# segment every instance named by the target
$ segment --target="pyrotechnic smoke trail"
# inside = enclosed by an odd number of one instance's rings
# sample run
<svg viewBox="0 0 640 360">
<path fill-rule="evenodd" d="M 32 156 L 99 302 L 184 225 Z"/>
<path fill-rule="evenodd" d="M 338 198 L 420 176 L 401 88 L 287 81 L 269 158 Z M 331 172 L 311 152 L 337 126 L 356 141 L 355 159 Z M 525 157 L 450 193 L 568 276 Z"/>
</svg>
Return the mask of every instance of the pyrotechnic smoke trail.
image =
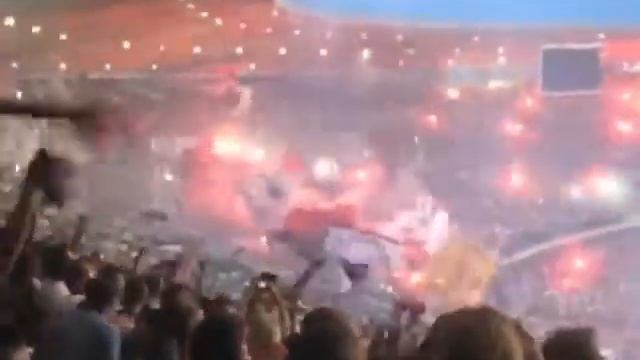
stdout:
<svg viewBox="0 0 640 360">
<path fill-rule="evenodd" d="M 508 266 L 522 261 L 548 251 L 581 241 L 595 241 L 599 239 L 606 239 L 605 235 L 610 234 L 629 229 L 640 227 L 640 219 L 634 219 L 621 223 L 602 227 L 565 236 L 559 237 L 539 245 L 534 246 L 507 258 L 502 260 L 500 263 L 501 266 Z"/>
</svg>

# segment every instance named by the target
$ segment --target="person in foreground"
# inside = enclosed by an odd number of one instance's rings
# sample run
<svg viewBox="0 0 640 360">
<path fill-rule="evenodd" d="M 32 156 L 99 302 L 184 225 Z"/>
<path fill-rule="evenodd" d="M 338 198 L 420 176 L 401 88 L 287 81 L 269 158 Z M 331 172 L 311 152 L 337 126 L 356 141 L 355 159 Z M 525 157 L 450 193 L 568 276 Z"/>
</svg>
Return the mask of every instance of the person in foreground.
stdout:
<svg viewBox="0 0 640 360">
<path fill-rule="evenodd" d="M 366 358 L 365 352 L 353 328 L 349 323 L 345 316 L 336 310 L 327 308 L 318 308 L 307 314 L 303 320 L 300 333 L 294 338 L 290 342 L 288 360 L 361 360 Z"/>
<path fill-rule="evenodd" d="M 421 347 L 421 351 L 417 359 L 438 360 L 522 360 L 529 359 L 523 338 L 519 331 L 517 323 L 512 319 L 488 307 L 467 308 L 442 315 L 437 319 Z"/>
<path fill-rule="evenodd" d="M 543 352 L 545 360 L 599 360 L 603 359 L 599 353 L 596 338 L 596 334 L 594 330 L 590 328 L 573 328 L 569 329 L 560 329 L 551 334 L 545 341 L 543 345 Z"/>
<path fill-rule="evenodd" d="M 189 352 L 190 360 L 243 360 L 243 351 L 244 329 L 241 319 L 237 316 L 229 313 L 221 312 L 217 312 L 207 316 L 195 329 L 192 335 Z"/>
<path fill-rule="evenodd" d="M 27 348 L 25 339 L 20 336 L 18 329 L 10 325 L 0 325 L 0 360 L 29 360 L 30 357 L 28 348 Z"/>
<path fill-rule="evenodd" d="M 106 322 L 105 317 L 111 313 L 117 300 L 118 290 L 103 280 L 93 279 L 87 283 L 85 290 L 86 299 L 77 308 L 66 313 L 58 320 L 54 322 L 46 332 L 43 340 L 35 349 L 33 360 L 116 360 L 120 358 L 120 337 L 118 331 Z"/>
</svg>

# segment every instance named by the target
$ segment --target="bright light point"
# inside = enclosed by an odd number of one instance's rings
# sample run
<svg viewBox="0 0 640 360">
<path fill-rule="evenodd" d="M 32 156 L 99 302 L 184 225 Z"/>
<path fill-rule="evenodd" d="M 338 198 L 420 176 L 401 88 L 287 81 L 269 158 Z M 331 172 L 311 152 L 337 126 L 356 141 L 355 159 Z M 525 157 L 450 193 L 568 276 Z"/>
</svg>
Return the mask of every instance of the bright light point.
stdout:
<svg viewBox="0 0 640 360">
<path fill-rule="evenodd" d="M 499 48 L 498 46 L 497 53 L 500 55 L 504 55 L 505 51 L 505 48 L 502 46 L 500 46 Z"/>
<path fill-rule="evenodd" d="M 518 169 L 514 169 L 510 172 L 509 179 L 509 186 L 513 189 L 523 189 L 526 183 L 526 178 L 524 174 L 520 171 Z"/>
<path fill-rule="evenodd" d="M 533 108 L 534 104 L 534 101 L 532 97 L 528 96 L 525 99 L 525 106 L 528 108 Z"/>
<path fill-rule="evenodd" d="M 237 139 L 229 137 L 216 137 L 213 142 L 212 153 L 221 156 L 238 156 L 242 151 L 242 146 Z"/>
<path fill-rule="evenodd" d="M 214 20 L 214 24 L 219 27 L 223 26 L 223 21 L 220 17 L 216 17 Z"/>
<path fill-rule="evenodd" d="M 3 21 L 3 25 L 7 27 L 13 27 L 16 25 L 16 21 L 14 17 L 12 16 L 6 16 Z"/>
<path fill-rule="evenodd" d="M 280 47 L 278 50 L 278 54 L 281 56 L 283 56 L 287 54 L 287 48 L 285 47 Z"/>
<path fill-rule="evenodd" d="M 437 115 L 433 114 L 431 114 L 426 117 L 426 121 L 428 125 L 434 128 L 438 126 L 438 119 Z"/>
<path fill-rule="evenodd" d="M 414 136 L 413 141 L 414 139 L 414 142 L 416 145 L 419 144 L 420 140 L 418 136 L 416 136 L 418 135 Z"/>
<path fill-rule="evenodd" d="M 239 27 L 241 30 L 245 30 L 247 28 L 247 24 L 243 22 L 242 21 L 239 25 Z"/>
<path fill-rule="evenodd" d="M 161 44 L 159 48 L 159 50 L 160 52 L 164 52 L 166 49 L 164 44 Z"/>
<path fill-rule="evenodd" d="M 579 200 L 584 198 L 584 189 L 582 186 L 574 184 L 569 187 L 569 196 L 574 200 Z"/>
<path fill-rule="evenodd" d="M 35 26 L 32 26 L 31 30 L 32 34 L 40 34 L 42 29 L 42 27 L 38 25 L 33 25 Z"/>
<path fill-rule="evenodd" d="M 480 40 L 480 36 L 477 35 L 473 37 L 473 42 L 479 42 Z"/>
<path fill-rule="evenodd" d="M 371 49 L 367 48 L 366 48 L 361 51 L 361 57 L 363 61 L 367 61 L 371 59 L 372 55 L 372 53 Z"/>
<path fill-rule="evenodd" d="M 199 14 L 201 18 L 207 18 L 209 17 L 209 13 L 205 11 L 201 12 Z"/>
<path fill-rule="evenodd" d="M 152 64 L 151 66 L 151 70 L 155 71 L 156 70 L 158 69 L 158 65 L 156 64 Z"/>
<path fill-rule="evenodd" d="M 457 46 L 454 50 L 455 55 L 459 55 L 461 53 L 461 49 L 458 47 Z"/>
<path fill-rule="evenodd" d="M 175 176 L 169 171 L 168 170 L 163 173 L 163 179 L 166 181 L 170 182 L 175 180 Z"/>
<path fill-rule="evenodd" d="M 592 179 L 592 184 L 597 195 L 604 197 L 618 196 L 622 191 L 622 187 L 618 179 L 614 176 L 610 174 L 600 174 L 602 175 L 597 175 Z"/>
<path fill-rule="evenodd" d="M 630 101 L 632 97 L 632 93 L 630 92 L 626 92 L 621 95 L 621 99 L 626 102 Z"/>
<path fill-rule="evenodd" d="M 59 37 L 59 40 L 63 41 L 68 40 L 68 35 L 65 33 L 60 33 L 58 39 Z"/>
<path fill-rule="evenodd" d="M 455 66 L 455 62 L 453 58 L 452 60 L 451 58 L 447 60 L 447 66 L 451 67 Z"/>
<path fill-rule="evenodd" d="M 194 54 L 201 54 L 202 52 L 202 47 L 198 45 L 197 45 L 193 47 L 192 52 Z"/>
<path fill-rule="evenodd" d="M 522 123 L 515 121 L 513 121 L 509 120 L 505 122 L 504 127 L 504 132 L 509 136 L 517 137 L 518 136 L 522 135 L 525 129 L 524 125 Z"/>
<path fill-rule="evenodd" d="M 256 63 L 251 63 L 249 64 L 249 68 L 251 71 L 255 71 L 257 67 Z"/>
<path fill-rule="evenodd" d="M 67 64 L 65 62 L 61 62 L 58 67 L 60 71 L 66 71 L 67 69 Z"/>
<path fill-rule="evenodd" d="M 299 29 L 295 29 L 293 32 L 294 35 L 297 36 L 301 35 L 301 30 Z"/>
<path fill-rule="evenodd" d="M 330 158 L 324 158 L 324 157 L 316 160 L 313 166 L 312 170 L 314 177 L 317 181 L 326 181 L 335 180 L 339 175 L 339 167 L 337 163 L 334 159 Z"/>
<path fill-rule="evenodd" d="M 262 236 L 261 236 L 259 240 L 261 244 L 261 245 L 266 246 L 268 246 L 269 242 L 268 241 L 268 237 L 264 235 Z"/>
<path fill-rule="evenodd" d="M 260 147 L 256 148 L 252 151 L 251 158 L 254 162 L 259 162 L 263 161 L 266 157 L 266 151 L 262 148 L 258 148 Z"/>
<path fill-rule="evenodd" d="M 620 120 L 616 121 L 615 126 L 616 130 L 620 133 L 626 135 L 632 134 L 634 131 L 634 125 L 631 121 L 625 120 Z"/>
<path fill-rule="evenodd" d="M 574 259 L 573 263 L 573 267 L 578 270 L 583 270 L 587 268 L 587 264 L 586 260 L 580 257 L 578 257 Z"/>
<path fill-rule="evenodd" d="M 23 95 L 22 91 L 18 90 L 15 91 L 15 96 L 17 100 L 21 100 L 23 96 Z"/>
<path fill-rule="evenodd" d="M 368 34 L 365 32 L 361 32 L 360 35 L 361 40 L 368 40 Z"/>
<path fill-rule="evenodd" d="M 14 61 L 14 62 L 11 63 L 11 68 L 16 69 L 20 68 L 19 67 L 19 64 L 18 63 Z"/>
<path fill-rule="evenodd" d="M 244 54 L 244 48 L 241 46 L 237 46 L 234 51 L 236 55 L 238 55 L 239 56 Z"/>
<path fill-rule="evenodd" d="M 128 50 L 131 49 L 132 44 L 131 43 L 131 42 L 127 40 L 123 40 L 125 41 L 122 41 L 121 45 L 124 50 Z"/>
<path fill-rule="evenodd" d="M 416 49 L 414 48 L 408 48 L 404 49 L 404 52 L 409 55 L 415 55 L 416 53 Z"/>
<path fill-rule="evenodd" d="M 274 17 L 278 17 L 279 15 L 279 11 L 277 9 L 273 9 L 271 15 Z"/>
<path fill-rule="evenodd" d="M 461 95 L 461 93 L 459 89 L 455 88 L 448 88 L 446 92 L 447 97 L 451 100 L 456 100 L 460 99 Z"/>
<path fill-rule="evenodd" d="M 328 56 L 328 50 L 325 48 L 321 48 L 319 51 L 319 55 L 322 57 L 324 57 Z"/>
<path fill-rule="evenodd" d="M 402 34 L 397 34 L 395 38 L 397 42 L 403 42 L 404 40 L 404 35 Z"/>
<path fill-rule="evenodd" d="M 424 276 L 423 274 L 418 272 L 415 272 L 410 275 L 409 280 L 410 284 L 415 286 L 423 282 L 424 280 Z"/>
<path fill-rule="evenodd" d="M 524 169 L 520 165 L 516 164 L 512 164 L 508 169 L 506 175 L 503 180 L 507 190 L 514 193 L 520 193 L 526 190 L 529 183 L 528 176 Z"/>
<path fill-rule="evenodd" d="M 404 67 L 405 65 L 405 61 L 402 59 L 401 58 L 398 62 L 398 67 Z"/>
<path fill-rule="evenodd" d="M 271 34 L 273 31 L 274 30 L 270 27 L 268 27 L 265 29 L 265 33 L 267 34 Z"/>
<path fill-rule="evenodd" d="M 598 38 L 602 40 L 606 39 L 606 34 L 604 33 L 599 33 L 598 36 Z"/>
<path fill-rule="evenodd" d="M 19 164 L 16 164 L 14 168 L 15 172 L 18 173 L 20 172 L 21 168 Z"/>
<path fill-rule="evenodd" d="M 501 56 L 498 56 L 497 63 L 499 65 L 506 65 L 507 63 L 507 57 L 503 55 L 499 55 Z"/>
<path fill-rule="evenodd" d="M 110 71 L 112 67 L 110 63 L 106 63 L 104 66 L 104 70 L 109 71 Z"/>
<path fill-rule="evenodd" d="M 490 79 L 486 87 L 490 90 L 496 90 L 509 88 L 513 84 L 507 81 L 496 79 Z"/>
<path fill-rule="evenodd" d="M 195 5 L 193 3 L 189 3 L 186 5 L 187 9 L 189 9 L 191 10 L 195 9 Z"/>
<path fill-rule="evenodd" d="M 369 175 L 367 171 L 363 169 L 358 169 L 360 170 L 357 170 L 355 175 L 357 180 L 361 182 L 366 182 L 368 179 Z"/>
</svg>

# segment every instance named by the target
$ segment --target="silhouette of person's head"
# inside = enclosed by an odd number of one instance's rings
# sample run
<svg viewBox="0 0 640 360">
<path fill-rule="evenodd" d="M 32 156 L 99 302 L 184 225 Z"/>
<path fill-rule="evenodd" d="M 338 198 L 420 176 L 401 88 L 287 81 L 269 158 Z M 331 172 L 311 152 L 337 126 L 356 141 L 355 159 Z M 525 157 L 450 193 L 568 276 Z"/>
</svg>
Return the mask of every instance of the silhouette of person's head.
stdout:
<svg viewBox="0 0 640 360">
<path fill-rule="evenodd" d="M 488 307 L 463 309 L 439 316 L 421 347 L 421 352 L 427 359 L 448 360 L 524 360 L 524 351 L 515 321 L 490 308 Z"/>
<path fill-rule="evenodd" d="M 190 343 L 190 360 L 240 360 L 243 358 L 242 353 L 242 348 L 244 332 L 243 326 L 241 320 L 235 315 L 229 313 L 219 312 L 215 312 L 206 317 L 195 329 L 192 335 Z"/>
<path fill-rule="evenodd" d="M 111 309 L 112 311 L 117 304 L 118 294 L 117 288 L 112 284 L 101 279 L 96 278 L 88 281 L 85 287 L 85 298 L 84 307 L 91 310 L 94 310 L 102 314 L 108 313 Z"/>
<path fill-rule="evenodd" d="M 70 262 L 66 247 L 63 245 L 48 245 L 41 249 L 41 263 L 43 276 L 48 279 L 56 281 L 64 281 L 66 272 Z"/>
<path fill-rule="evenodd" d="M 543 345 L 543 353 L 545 360 L 600 360 L 601 358 L 598 349 L 596 337 L 596 332 L 590 328 L 570 328 L 568 329 L 560 329 L 551 334 L 545 341 Z"/>
<path fill-rule="evenodd" d="M 148 294 L 147 288 L 145 283 L 144 278 L 137 276 L 132 276 L 127 279 L 125 284 L 122 304 L 123 306 L 123 310 L 131 315 L 135 315 L 143 306 Z"/>
<path fill-rule="evenodd" d="M 327 308 L 319 308 L 309 313 L 303 320 L 300 334 L 292 340 L 289 346 L 289 360 L 314 360 L 318 359 L 347 360 L 351 360 L 360 359 L 363 353 L 360 348 L 358 339 L 352 327 L 343 315 L 335 310 Z"/>
</svg>

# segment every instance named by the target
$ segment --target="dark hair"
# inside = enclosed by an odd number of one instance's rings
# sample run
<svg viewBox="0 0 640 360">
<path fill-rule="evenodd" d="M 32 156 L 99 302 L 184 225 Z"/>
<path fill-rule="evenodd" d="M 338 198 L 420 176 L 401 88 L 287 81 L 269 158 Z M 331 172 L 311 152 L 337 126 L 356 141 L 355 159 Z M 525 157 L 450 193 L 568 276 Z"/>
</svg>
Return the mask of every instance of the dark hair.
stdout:
<svg viewBox="0 0 640 360">
<path fill-rule="evenodd" d="M 258 279 L 272 284 L 277 284 L 278 280 L 278 276 L 276 274 L 269 272 L 262 272 L 258 275 Z"/>
<path fill-rule="evenodd" d="M 84 287 L 90 276 L 88 268 L 80 261 L 74 261 L 69 264 L 65 273 L 65 282 L 68 288 L 72 294 L 82 294 Z"/>
<path fill-rule="evenodd" d="M 21 287 L 29 284 L 34 276 L 35 270 L 35 266 L 31 252 L 26 248 L 21 255 L 20 255 L 15 263 L 11 272 L 9 275 L 9 280 L 10 284 L 17 287 Z"/>
<path fill-rule="evenodd" d="M 90 279 L 85 286 L 85 304 L 88 308 L 103 313 L 116 303 L 118 295 L 117 289 L 110 283 L 101 279 Z"/>
<path fill-rule="evenodd" d="M 237 313 L 237 309 L 235 308 L 235 304 L 233 300 L 228 296 L 224 294 L 218 294 L 215 298 L 211 299 L 207 298 L 202 298 L 200 302 L 203 310 L 206 315 L 219 312 L 228 313 Z"/>
<path fill-rule="evenodd" d="M 543 348 L 543 353 L 545 360 L 560 360 L 569 359 L 596 360 L 601 358 L 596 343 L 596 333 L 594 329 L 590 328 L 567 328 L 565 329 L 560 329 L 556 331 L 544 341 Z"/>
<path fill-rule="evenodd" d="M 140 358 L 144 360 L 180 360 L 177 340 L 169 333 L 167 315 L 164 311 L 156 309 L 148 309 L 140 314 L 137 325 L 144 325 L 146 333 L 143 339 Z"/>
<path fill-rule="evenodd" d="M 162 291 L 163 281 L 162 277 L 154 274 L 144 275 L 144 280 L 147 288 L 149 297 L 159 297 Z"/>
<path fill-rule="evenodd" d="M 326 328 L 322 330 L 316 329 L 303 333 L 292 340 L 289 346 L 289 360 L 353 360 L 358 358 L 357 337 L 351 332 L 345 332 L 341 329 L 333 328 Z"/>
<path fill-rule="evenodd" d="M 208 316 L 195 329 L 191 339 L 189 352 L 191 360 L 242 360 L 242 345 L 244 332 L 242 323 L 238 316 L 227 313 L 218 312 Z"/>
<path fill-rule="evenodd" d="M 350 325 L 346 316 L 337 310 L 331 308 L 321 307 L 313 310 L 306 315 L 302 321 L 301 326 L 301 332 L 303 333 L 328 328 L 340 328 L 345 331 L 350 331 Z"/>
<path fill-rule="evenodd" d="M 181 284 L 173 283 L 168 286 L 162 291 L 160 300 L 161 302 L 161 308 L 167 308 L 174 307 L 178 306 L 179 300 L 182 293 L 190 291 L 187 287 Z"/>
<path fill-rule="evenodd" d="M 349 360 L 357 358 L 358 350 L 358 341 L 356 335 L 346 319 L 346 317 L 336 310 L 327 308 L 319 308 L 312 311 L 303 319 L 301 333 L 296 337 L 291 339 L 289 346 L 289 360 L 313 360 L 318 359 L 345 360 Z"/>
<path fill-rule="evenodd" d="M 41 263 L 43 276 L 50 279 L 58 281 L 64 281 L 66 271 L 70 261 L 65 245 L 49 245 L 42 248 L 41 253 Z"/>
<path fill-rule="evenodd" d="M 13 353 L 21 347 L 26 345 L 26 341 L 24 337 L 20 334 L 16 327 L 12 325 L 4 324 L 6 325 L 0 325 L 0 359 L 10 359 Z"/>
<path fill-rule="evenodd" d="M 116 289 L 118 300 L 122 296 L 124 289 L 124 275 L 121 269 L 117 266 L 113 264 L 106 264 L 99 269 L 97 276 L 97 278 L 102 280 L 108 283 L 112 288 Z"/>
<path fill-rule="evenodd" d="M 147 296 L 147 288 L 145 282 L 143 278 L 138 276 L 132 276 L 127 279 L 125 284 L 122 304 L 125 311 L 133 312 L 136 308 L 140 308 L 144 303 Z M 131 315 L 135 315 L 132 312 Z"/>
</svg>

